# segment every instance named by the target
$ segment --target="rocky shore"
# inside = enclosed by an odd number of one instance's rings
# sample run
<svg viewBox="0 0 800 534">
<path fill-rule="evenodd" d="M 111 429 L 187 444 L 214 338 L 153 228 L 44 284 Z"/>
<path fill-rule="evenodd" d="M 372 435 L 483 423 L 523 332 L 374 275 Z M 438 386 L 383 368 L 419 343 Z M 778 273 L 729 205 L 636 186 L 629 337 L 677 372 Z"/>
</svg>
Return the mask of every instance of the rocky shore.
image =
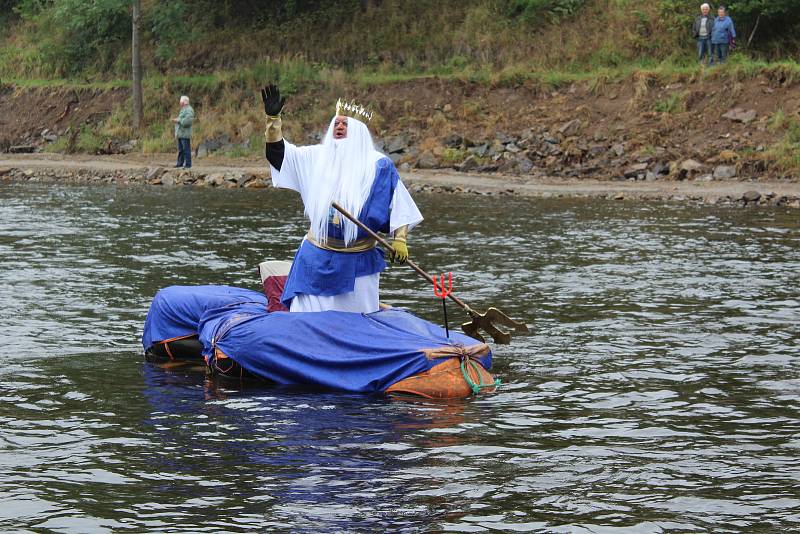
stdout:
<svg viewBox="0 0 800 534">
<path fill-rule="evenodd" d="M 618 200 L 637 199 L 666 200 L 714 205 L 777 206 L 800 208 L 800 183 L 792 181 L 775 181 L 744 180 L 733 177 L 722 179 L 700 175 L 679 180 L 662 177 L 640 179 L 638 175 L 616 180 L 602 180 L 556 176 L 526 176 L 505 174 L 495 171 L 479 173 L 448 170 L 423 170 L 404 167 L 401 171 L 404 181 L 412 192 L 434 192 L 438 193 L 552 198 L 569 197 L 586 197 Z M 162 163 L 169 157 L 164 156 L 147 166 L 136 158 L 126 159 L 119 157 L 79 157 L 27 155 L 9 159 L 0 159 L 0 181 L 54 182 L 84 184 L 148 185 L 160 187 L 192 187 L 238 189 L 256 189 L 272 187 L 268 173 L 261 162 L 206 162 L 190 170 L 170 168 Z"/>
</svg>

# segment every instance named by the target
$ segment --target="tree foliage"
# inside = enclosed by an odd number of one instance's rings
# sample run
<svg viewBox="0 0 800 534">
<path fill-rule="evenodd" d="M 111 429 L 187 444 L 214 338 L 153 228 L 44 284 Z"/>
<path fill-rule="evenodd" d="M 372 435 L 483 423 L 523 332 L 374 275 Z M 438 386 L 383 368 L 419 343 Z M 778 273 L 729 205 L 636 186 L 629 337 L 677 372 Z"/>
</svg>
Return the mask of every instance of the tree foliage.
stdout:
<svg viewBox="0 0 800 534">
<path fill-rule="evenodd" d="M 16 7 L 16 12 L 28 23 L 32 26 L 44 61 L 52 66 L 55 71 L 62 75 L 76 75 L 91 65 L 101 70 L 108 69 L 115 61 L 121 48 L 126 47 L 130 37 L 130 6 L 128 0 L 21 0 Z"/>
<path fill-rule="evenodd" d="M 552 21 L 556 21 L 573 14 L 577 11 L 585 4 L 585 0 L 497 0 L 495 4 L 497 10 L 501 13 L 514 18 L 518 18 L 529 22 L 533 22 L 544 19 Z"/>
<path fill-rule="evenodd" d="M 147 66 L 172 71 L 237 67 L 267 57 L 301 56 L 314 64 L 395 68 L 470 62 L 489 63 L 502 67 L 505 60 L 521 62 L 532 51 L 539 52 L 539 47 L 556 49 L 563 42 L 557 29 L 563 26 L 565 36 L 579 35 L 571 55 L 605 65 L 640 59 L 690 56 L 691 25 L 702 0 L 657 0 L 646 4 L 629 0 L 402 0 L 142 0 L 142 44 Z M 15 39 L 9 49 L 20 44 L 37 57 L 35 63 L 57 76 L 88 75 L 112 71 L 117 75 L 128 71 L 131 34 L 131 0 L 0 0 L 0 39 L 10 34 L 9 27 L 18 24 L 29 41 Z M 797 0 L 730 0 L 728 7 L 737 29 L 740 47 L 753 35 L 751 53 L 783 58 L 800 47 L 800 11 Z M 551 62 L 563 57 L 563 48 L 539 54 Z M 560 38 L 535 41 L 549 25 Z M 614 34 L 604 40 L 596 37 L 601 33 Z M 243 36 L 259 36 L 248 43 Z"/>
</svg>

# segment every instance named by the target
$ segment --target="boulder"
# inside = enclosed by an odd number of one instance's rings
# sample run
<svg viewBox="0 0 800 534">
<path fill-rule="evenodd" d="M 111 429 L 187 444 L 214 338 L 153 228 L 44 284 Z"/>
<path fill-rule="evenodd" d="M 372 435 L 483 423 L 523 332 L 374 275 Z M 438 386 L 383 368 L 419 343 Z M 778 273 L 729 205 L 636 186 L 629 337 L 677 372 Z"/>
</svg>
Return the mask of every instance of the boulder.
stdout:
<svg viewBox="0 0 800 534">
<path fill-rule="evenodd" d="M 479 163 L 477 159 L 474 155 L 470 155 L 462 163 L 457 166 L 457 169 L 463 172 L 473 171 L 479 167 Z"/>
<path fill-rule="evenodd" d="M 544 142 L 552 145 L 556 145 L 559 144 L 559 140 L 553 136 L 548 133 L 546 133 L 542 138 Z"/>
<path fill-rule="evenodd" d="M 594 144 L 589 147 L 587 151 L 588 157 L 596 157 L 606 152 L 606 147 L 602 145 Z"/>
<path fill-rule="evenodd" d="M 144 178 L 146 182 L 150 182 L 155 179 L 161 176 L 166 170 L 162 167 L 151 167 L 147 169 L 147 170 Z"/>
<path fill-rule="evenodd" d="M 386 151 L 388 154 L 392 154 L 404 152 L 408 149 L 408 141 L 405 136 L 400 136 L 396 137 L 389 141 L 386 147 Z"/>
<path fill-rule="evenodd" d="M 164 174 L 161 178 L 161 185 L 169 187 L 171 187 L 175 185 L 175 178 L 170 174 Z"/>
<path fill-rule="evenodd" d="M 500 143 L 503 144 L 507 144 L 515 141 L 514 139 L 510 137 L 506 134 L 503 132 L 499 131 L 495 133 L 495 140 Z"/>
<path fill-rule="evenodd" d="M 225 173 L 213 173 L 206 176 L 204 180 L 205 185 L 213 187 L 218 187 L 222 186 L 225 182 Z"/>
<path fill-rule="evenodd" d="M 226 146 L 230 145 L 230 137 L 226 134 L 222 134 L 214 138 L 203 140 L 197 147 L 195 153 L 198 158 L 204 157 L 210 153 L 221 149 Z"/>
<path fill-rule="evenodd" d="M 519 156 L 517 159 L 517 169 L 520 173 L 525 174 L 530 173 L 533 169 L 534 165 L 532 161 L 528 158 L 524 156 Z"/>
<path fill-rule="evenodd" d="M 266 181 L 260 178 L 254 178 L 256 179 L 250 181 L 246 183 L 244 187 L 247 188 L 264 188 L 268 187 L 268 185 Z"/>
<path fill-rule="evenodd" d="M 721 116 L 735 122 L 739 122 L 744 124 L 748 124 L 756 118 L 757 114 L 756 110 L 744 110 L 740 108 L 733 108 Z"/>
<path fill-rule="evenodd" d="M 620 143 L 619 143 L 612 145 L 610 150 L 613 153 L 618 157 L 622 157 L 625 153 L 624 145 Z"/>
<path fill-rule="evenodd" d="M 457 134 L 450 134 L 444 139 L 443 143 L 445 147 L 454 148 L 459 148 L 464 142 L 464 138 Z"/>
<path fill-rule="evenodd" d="M 237 175 L 237 182 L 240 187 L 245 187 L 247 183 L 256 179 L 256 177 L 254 174 L 245 172 Z"/>
<path fill-rule="evenodd" d="M 122 153 L 128 153 L 132 152 L 135 148 L 135 145 L 130 142 L 127 142 L 119 146 L 118 150 Z"/>
<path fill-rule="evenodd" d="M 719 180 L 723 180 L 735 178 L 737 174 L 736 166 L 727 165 L 719 165 L 714 169 L 713 174 L 713 178 Z"/>
<path fill-rule="evenodd" d="M 485 157 L 489 150 L 489 145 L 485 143 L 472 147 L 468 149 L 469 152 L 479 157 Z"/>
<path fill-rule="evenodd" d="M 704 166 L 699 162 L 692 159 L 688 159 L 683 161 L 680 165 L 679 169 L 687 173 L 692 173 L 701 170 Z"/>
<path fill-rule="evenodd" d="M 421 169 L 429 169 L 436 168 L 440 165 L 437 159 L 430 151 L 426 151 L 421 154 L 418 160 L 416 166 Z"/>
<path fill-rule="evenodd" d="M 753 190 L 745 192 L 742 196 L 742 199 L 745 203 L 756 202 L 761 199 L 761 195 L 758 191 Z"/>
<path fill-rule="evenodd" d="M 638 163 L 632 165 L 623 172 L 624 176 L 627 178 L 636 177 L 641 174 L 645 173 L 647 169 L 647 163 Z"/>
<path fill-rule="evenodd" d="M 574 136 L 580 131 L 582 124 L 579 119 L 574 119 L 562 125 L 558 130 L 560 134 L 566 137 Z"/>
<path fill-rule="evenodd" d="M 652 172 L 657 175 L 668 175 L 670 171 L 670 167 L 668 162 L 661 161 L 656 163 L 653 168 Z"/>
</svg>

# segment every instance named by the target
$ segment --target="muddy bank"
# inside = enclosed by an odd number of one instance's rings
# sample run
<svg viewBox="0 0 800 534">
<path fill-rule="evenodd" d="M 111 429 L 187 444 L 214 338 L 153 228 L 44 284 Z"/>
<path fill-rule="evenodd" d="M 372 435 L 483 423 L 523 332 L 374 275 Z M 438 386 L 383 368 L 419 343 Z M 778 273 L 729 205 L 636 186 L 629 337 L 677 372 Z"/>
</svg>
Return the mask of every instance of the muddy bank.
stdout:
<svg viewBox="0 0 800 534">
<path fill-rule="evenodd" d="M 786 180 L 711 181 L 690 179 L 681 181 L 659 180 L 641 181 L 633 178 L 624 180 L 602 180 L 549 177 L 525 177 L 495 173 L 489 174 L 462 173 L 450 170 L 413 170 L 400 173 L 411 192 L 429 191 L 453 194 L 504 195 L 523 197 L 586 197 L 622 200 L 650 199 L 701 203 L 800 207 L 800 183 Z M 47 182 L 114 184 L 121 185 L 143 184 L 161 187 L 260 188 L 271 187 L 269 172 L 261 161 L 206 160 L 190 170 L 170 168 L 171 156 L 143 157 L 102 157 L 43 155 L 0 158 L 0 180 Z"/>
<path fill-rule="evenodd" d="M 663 180 L 799 180 L 787 151 L 786 136 L 791 125 L 800 120 L 800 84 L 769 70 L 743 79 L 714 70 L 698 71 L 694 74 L 663 79 L 652 73 L 636 72 L 628 79 L 613 81 L 602 77 L 552 88 L 533 81 L 501 87 L 462 81 L 431 78 L 362 87 L 312 86 L 288 99 L 284 117 L 284 134 L 298 144 L 318 143 L 332 111 L 331 105 L 342 92 L 372 106 L 377 115 L 371 126 L 376 144 L 405 172 L 441 170 L 546 180 L 553 176 L 579 180 L 635 180 L 644 182 Z M 0 91 L 0 150 L 41 151 L 56 141 L 70 150 L 80 146 L 74 135 L 82 128 L 94 129 L 103 142 L 94 151 L 103 154 L 121 152 L 138 158 L 143 140 L 108 137 L 104 125 L 112 113 L 128 105 L 127 90 L 22 89 L 5 86 Z M 226 154 L 258 154 L 262 149 L 263 110 L 254 90 L 224 95 L 233 102 L 201 94 L 193 95 L 199 119 L 193 144 L 197 163 Z M 238 113 L 223 114 L 226 105 Z"/>
</svg>

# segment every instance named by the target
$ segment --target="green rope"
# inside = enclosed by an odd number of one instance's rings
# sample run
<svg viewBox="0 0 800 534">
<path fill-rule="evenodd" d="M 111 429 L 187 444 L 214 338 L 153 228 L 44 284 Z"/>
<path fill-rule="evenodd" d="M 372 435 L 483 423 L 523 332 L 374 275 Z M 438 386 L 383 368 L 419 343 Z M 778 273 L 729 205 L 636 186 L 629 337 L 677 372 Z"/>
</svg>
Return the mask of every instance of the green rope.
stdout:
<svg viewBox="0 0 800 534">
<path fill-rule="evenodd" d="M 483 388 L 497 387 L 501 384 L 501 380 L 498 378 L 492 382 L 484 383 L 482 374 L 480 372 L 480 365 L 467 356 L 461 358 L 460 369 L 465 380 L 472 390 L 473 394 L 479 394 Z M 471 379 L 467 370 L 467 364 L 469 364 L 471 368 L 479 378 L 479 383 L 476 383 Z"/>
</svg>

